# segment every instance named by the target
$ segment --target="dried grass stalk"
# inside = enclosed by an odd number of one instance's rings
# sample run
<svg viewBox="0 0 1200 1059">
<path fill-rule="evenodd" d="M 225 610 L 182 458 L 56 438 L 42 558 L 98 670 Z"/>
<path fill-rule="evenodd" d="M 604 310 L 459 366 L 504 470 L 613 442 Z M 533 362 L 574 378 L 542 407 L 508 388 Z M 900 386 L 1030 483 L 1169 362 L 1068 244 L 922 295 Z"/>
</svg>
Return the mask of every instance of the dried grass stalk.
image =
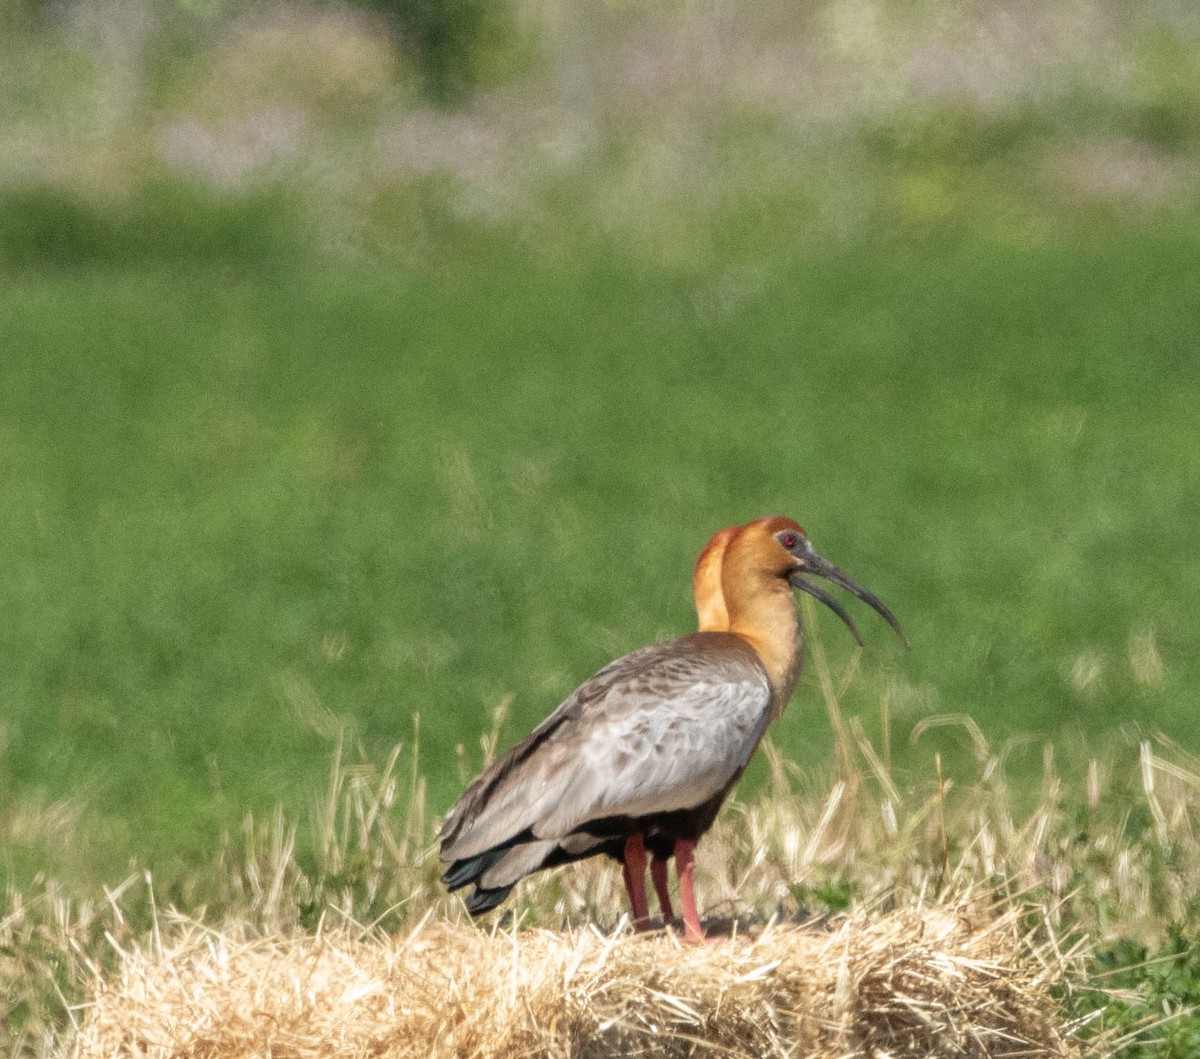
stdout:
<svg viewBox="0 0 1200 1059">
<path fill-rule="evenodd" d="M 428 917 L 411 934 L 395 937 L 340 928 L 311 935 L 236 937 L 182 918 L 164 927 L 157 940 L 123 953 L 117 975 L 101 981 L 71 1050 L 75 1059 L 122 1056 L 186 1059 L 353 1056 L 411 1057 L 770 1056 L 848 1057 L 925 1056 L 1063 1056 L 1075 1054 L 1058 1023 L 1050 989 L 1062 964 L 1029 944 L 1014 910 L 990 917 L 965 898 L 947 905 L 921 905 L 888 913 L 859 910 L 830 926 L 768 926 L 756 935 L 725 938 L 699 949 L 683 947 L 670 932 L 644 936 L 587 929 L 492 934 Z"/>
</svg>

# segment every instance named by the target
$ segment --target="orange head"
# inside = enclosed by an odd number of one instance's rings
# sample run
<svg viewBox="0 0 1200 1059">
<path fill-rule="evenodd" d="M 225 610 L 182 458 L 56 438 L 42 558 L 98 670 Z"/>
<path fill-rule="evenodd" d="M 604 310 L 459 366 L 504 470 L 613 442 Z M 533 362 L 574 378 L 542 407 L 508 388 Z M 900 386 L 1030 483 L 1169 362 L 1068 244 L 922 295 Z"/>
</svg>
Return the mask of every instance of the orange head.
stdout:
<svg viewBox="0 0 1200 1059">
<path fill-rule="evenodd" d="M 898 622 L 879 599 L 814 551 L 802 526 L 785 516 L 767 516 L 719 532 L 709 541 L 697 562 L 694 578 L 697 609 L 702 632 L 731 632 L 748 642 L 762 661 L 772 687 L 773 715 L 781 712 L 798 680 L 803 662 L 803 635 L 791 591 L 792 587 L 807 592 L 834 610 L 861 644 L 861 637 L 847 613 L 831 595 L 805 577 L 806 573 L 826 578 L 865 601 L 890 623 L 907 645 Z"/>
<path fill-rule="evenodd" d="M 709 541 L 697 562 L 694 584 L 702 631 L 736 630 L 739 624 L 750 627 L 765 620 L 764 606 L 768 600 L 779 600 L 788 587 L 800 589 L 831 608 L 848 627 L 861 645 L 862 641 L 852 620 L 836 599 L 803 575 L 810 574 L 822 577 L 857 596 L 878 612 L 908 645 L 900 624 L 881 601 L 833 564 L 815 552 L 801 524 L 785 516 L 765 516 L 740 526 L 722 529 Z"/>
</svg>

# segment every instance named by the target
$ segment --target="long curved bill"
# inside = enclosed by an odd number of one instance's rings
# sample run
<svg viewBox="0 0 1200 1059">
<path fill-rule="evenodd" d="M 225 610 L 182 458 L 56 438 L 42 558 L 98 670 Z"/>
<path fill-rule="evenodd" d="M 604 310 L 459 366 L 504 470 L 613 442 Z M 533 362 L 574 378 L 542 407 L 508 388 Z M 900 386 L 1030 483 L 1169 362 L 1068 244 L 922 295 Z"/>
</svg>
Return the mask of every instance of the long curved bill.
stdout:
<svg viewBox="0 0 1200 1059">
<path fill-rule="evenodd" d="M 845 589 L 872 607 L 895 631 L 907 649 L 909 642 L 899 622 L 879 598 L 851 578 L 832 563 L 814 551 L 808 541 L 802 559 L 804 566 L 788 579 L 793 586 L 805 591 L 831 606 L 850 627 L 857 637 L 857 632 L 845 616 L 831 602 L 828 596 L 823 597 L 813 590 L 813 586 L 797 575 L 804 573 L 810 573 L 824 578 Z M 797 585 L 797 581 L 805 582 Z"/>
<path fill-rule="evenodd" d="M 837 600 L 823 589 L 802 577 L 798 571 L 789 576 L 789 582 L 791 586 L 807 593 L 826 605 L 838 616 L 849 629 L 859 646 L 864 646 L 864 642 L 856 626 L 850 616 Z"/>
</svg>

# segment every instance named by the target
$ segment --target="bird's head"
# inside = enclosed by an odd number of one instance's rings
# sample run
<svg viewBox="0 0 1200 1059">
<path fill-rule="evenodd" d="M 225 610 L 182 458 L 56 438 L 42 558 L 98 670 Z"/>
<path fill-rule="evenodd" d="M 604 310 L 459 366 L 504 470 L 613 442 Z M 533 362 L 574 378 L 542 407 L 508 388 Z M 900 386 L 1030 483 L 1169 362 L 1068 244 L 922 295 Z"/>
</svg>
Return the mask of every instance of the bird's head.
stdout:
<svg viewBox="0 0 1200 1059">
<path fill-rule="evenodd" d="M 810 575 L 822 578 L 848 591 L 869 605 L 890 624 L 907 648 L 908 641 L 898 621 L 880 599 L 814 550 L 803 527 L 793 519 L 783 516 L 765 516 L 743 526 L 721 531 L 708 545 L 707 552 L 723 533 L 728 535 L 720 546 L 720 561 L 723 568 L 722 581 L 725 597 L 729 594 L 729 577 L 741 584 L 785 584 L 813 596 L 834 611 L 850 630 L 859 644 L 864 643 L 853 621 L 838 601 L 823 588 L 808 579 Z M 699 585 L 699 562 L 696 579 Z"/>
</svg>

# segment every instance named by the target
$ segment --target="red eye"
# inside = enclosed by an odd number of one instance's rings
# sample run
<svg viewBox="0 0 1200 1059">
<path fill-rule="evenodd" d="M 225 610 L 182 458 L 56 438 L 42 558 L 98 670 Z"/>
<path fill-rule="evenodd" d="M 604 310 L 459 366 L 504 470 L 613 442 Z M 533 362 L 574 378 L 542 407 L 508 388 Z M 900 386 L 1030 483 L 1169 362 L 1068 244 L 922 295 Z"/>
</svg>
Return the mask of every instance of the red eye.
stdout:
<svg viewBox="0 0 1200 1059">
<path fill-rule="evenodd" d="M 798 537 L 793 533 L 785 533 L 780 539 L 784 547 L 790 550 L 796 546 L 798 542 Z"/>
</svg>

